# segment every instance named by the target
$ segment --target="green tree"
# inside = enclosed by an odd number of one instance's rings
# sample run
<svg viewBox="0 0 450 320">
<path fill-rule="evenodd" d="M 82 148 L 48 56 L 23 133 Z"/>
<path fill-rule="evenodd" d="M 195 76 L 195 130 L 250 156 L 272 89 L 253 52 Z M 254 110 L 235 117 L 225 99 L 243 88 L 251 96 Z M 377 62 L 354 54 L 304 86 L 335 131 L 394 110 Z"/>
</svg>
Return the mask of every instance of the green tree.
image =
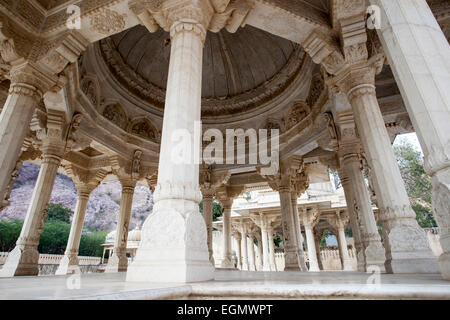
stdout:
<svg viewBox="0 0 450 320">
<path fill-rule="evenodd" d="M 410 199 L 413 210 L 415 211 L 417 220 L 420 226 L 424 228 L 436 227 L 437 225 L 432 213 L 431 200 L 432 187 L 431 178 L 426 173 L 423 166 L 422 153 L 414 147 L 411 143 L 404 139 L 401 139 L 394 144 L 394 151 L 408 195 Z"/>
<path fill-rule="evenodd" d="M 49 220 L 51 221 L 46 221 L 43 227 L 43 231 L 40 238 L 38 249 L 39 253 L 54 254 L 64 254 L 66 248 L 68 237 L 70 232 L 71 224 L 61 221 L 53 220 Z"/>
<path fill-rule="evenodd" d="M 15 246 L 15 244 L 20 234 L 23 224 L 23 220 L 18 219 L 11 221 L 4 220 L 0 222 L 0 252 L 8 252 L 12 250 Z"/>
<path fill-rule="evenodd" d="M 79 255 L 82 256 L 93 256 L 100 257 L 102 256 L 103 248 L 101 245 L 104 243 L 108 232 L 96 230 L 92 232 L 86 232 L 82 234 L 80 242 Z"/>
<path fill-rule="evenodd" d="M 63 222 L 70 223 L 70 218 L 73 214 L 73 211 L 59 203 L 49 203 L 49 207 L 47 219 L 46 221 L 59 221 Z"/>
<path fill-rule="evenodd" d="M 215 200 L 213 202 L 213 221 L 218 221 L 218 218 L 222 216 L 222 208 L 219 202 Z M 203 213 L 203 202 L 204 201 L 200 202 L 199 207 L 200 213 Z"/>
</svg>

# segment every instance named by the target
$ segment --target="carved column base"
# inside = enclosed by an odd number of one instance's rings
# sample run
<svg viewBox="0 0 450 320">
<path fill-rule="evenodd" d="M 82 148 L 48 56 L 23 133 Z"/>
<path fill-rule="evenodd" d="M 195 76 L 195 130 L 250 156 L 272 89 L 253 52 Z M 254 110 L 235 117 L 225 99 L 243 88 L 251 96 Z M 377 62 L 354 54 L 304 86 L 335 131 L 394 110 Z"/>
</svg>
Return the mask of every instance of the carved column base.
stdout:
<svg viewBox="0 0 450 320">
<path fill-rule="evenodd" d="M 207 232 L 204 220 L 198 210 L 198 206 L 192 205 L 184 205 L 182 200 L 170 199 L 156 203 L 153 213 L 148 217 L 143 226 L 141 244 L 133 262 L 129 267 L 127 275 L 127 281 L 172 282 L 195 282 L 212 280 L 214 276 L 214 268 L 209 259 L 209 254 L 207 244 Z"/>
<path fill-rule="evenodd" d="M 366 272 L 366 268 L 365 253 L 362 247 L 356 249 L 357 267 L 357 271 L 362 272 Z M 383 269 L 384 267 L 384 262 L 383 264 Z"/>
<path fill-rule="evenodd" d="M 383 223 L 383 242 L 386 249 L 386 260 L 385 265 L 387 273 L 439 273 L 438 263 L 436 258 L 429 247 L 427 237 L 425 232 L 417 223 L 415 219 L 410 216 L 415 213 L 405 211 L 413 211 L 409 205 L 401 208 L 395 208 L 396 212 L 389 213 L 388 216 L 397 218 L 393 220 Z M 401 216 L 406 217 L 400 219 Z"/>
<path fill-rule="evenodd" d="M 107 273 L 126 272 L 128 267 L 128 261 L 125 250 L 121 251 L 123 250 L 114 249 L 112 256 L 108 259 L 108 263 L 105 269 L 105 273 Z"/>
<path fill-rule="evenodd" d="M 9 253 L 8 258 L 3 267 L 0 271 L 0 277 L 28 276 L 37 276 L 39 273 L 38 260 L 39 262 L 39 253 L 36 246 L 20 245 L 16 245 L 16 247 Z"/>
<path fill-rule="evenodd" d="M 367 271 L 369 267 L 374 266 L 378 267 L 382 273 L 386 273 L 385 265 L 386 257 L 385 253 L 385 249 L 381 243 L 381 242 L 377 234 L 372 239 L 364 241 L 365 243 L 364 257 L 365 261 L 364 267 L 364 271 Z"/>
<path fill-rule="evenodd" d="M 69 252 L 71 253 L 66 253 L 60 262 L 59 266 L 55 273 L 55 275 L 79 274 L 81 273 L 79 266 L 78 252 Z"/>
<path fill-rule="evenodd" d="M 299 263 L 297 253 L 298 255 L 298 251 L 294 249 L 286 249 L 285 247 L 285 266 L 284 270 L 287 271 L 299 271 Z"/>
</svg>

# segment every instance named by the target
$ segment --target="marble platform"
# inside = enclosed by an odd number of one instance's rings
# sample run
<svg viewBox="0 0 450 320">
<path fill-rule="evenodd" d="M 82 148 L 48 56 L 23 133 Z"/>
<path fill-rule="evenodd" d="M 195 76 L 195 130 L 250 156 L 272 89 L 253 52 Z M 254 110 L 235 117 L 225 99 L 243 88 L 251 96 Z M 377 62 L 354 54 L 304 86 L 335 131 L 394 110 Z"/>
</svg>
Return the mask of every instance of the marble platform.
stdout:
<svg viewBox="0 0 450 320">
<path fill-rule="evenodd" d="M 367 284 L 370 274 L 338 271 L 334 272 L 305 273 L 297 272 L 247 272 L 223 270 L 215 270 L 215 280 L 206 282 L 189 284 L 166 284 L 125 282 L 126 273 L 106 274 L 85 274 L 76 278 L 69 276 L 51 276 L 6 278 L 0 279 L 0 299 L 87 299 L 91 300 L 106 299 L 118 300 L 135 299 L 450 299 L 450 282 L 443 280 L 439 274 L 404 274 L 400 275 L 384 274 L 380 275 L 380 285 Z"/>
</svg>

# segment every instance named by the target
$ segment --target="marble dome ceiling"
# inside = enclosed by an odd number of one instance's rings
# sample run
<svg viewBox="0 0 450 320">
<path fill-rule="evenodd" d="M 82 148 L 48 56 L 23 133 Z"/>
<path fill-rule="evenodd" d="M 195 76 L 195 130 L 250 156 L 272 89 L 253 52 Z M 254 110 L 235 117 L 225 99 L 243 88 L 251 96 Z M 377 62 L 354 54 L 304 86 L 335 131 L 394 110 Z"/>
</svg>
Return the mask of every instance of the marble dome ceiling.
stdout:
<svg viewBox="0 0 450 320">
<path fill-rule="evenodd" d="M 289 41 L 253 27 L 247 26 L 233 34 L 223 31 L 216 33 L 208 32 L 204 48 L 202 86 L 202 116 L 212 116 L 245 112 L 266 104 L 281 94 L 295 81 L 302 77 L 302 66 L 307 56 L 300 46 Z M 137 26 L 121 33 L 100 41 L 96 46 L 98 60 L 105 65 L 115 80 L 123 89 L 156 108 L 163 109 L 169 65 L 170 48 L 170 38 L 168 33 L 162 30 L 150 34 L 143 26 Z"/>
</svg>

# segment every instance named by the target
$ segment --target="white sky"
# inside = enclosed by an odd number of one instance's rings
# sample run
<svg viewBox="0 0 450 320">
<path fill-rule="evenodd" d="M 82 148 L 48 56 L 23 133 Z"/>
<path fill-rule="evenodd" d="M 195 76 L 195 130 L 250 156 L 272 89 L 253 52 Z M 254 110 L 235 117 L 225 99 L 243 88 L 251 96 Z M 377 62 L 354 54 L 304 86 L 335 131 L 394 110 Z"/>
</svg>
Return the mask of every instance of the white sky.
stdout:
<svg viewBox="0 0 450 320">
<path fill-rule="evenodd" d="M 407 134 L 398 135 L 394 141 L 394 145 L 399 142 L 399 141 L 404 139 L 405 140 L 412 144 L 415 148 L 423 153 L 419 142 L 417 137 L 416 133 L 409 133 Z"/>
</svg>

